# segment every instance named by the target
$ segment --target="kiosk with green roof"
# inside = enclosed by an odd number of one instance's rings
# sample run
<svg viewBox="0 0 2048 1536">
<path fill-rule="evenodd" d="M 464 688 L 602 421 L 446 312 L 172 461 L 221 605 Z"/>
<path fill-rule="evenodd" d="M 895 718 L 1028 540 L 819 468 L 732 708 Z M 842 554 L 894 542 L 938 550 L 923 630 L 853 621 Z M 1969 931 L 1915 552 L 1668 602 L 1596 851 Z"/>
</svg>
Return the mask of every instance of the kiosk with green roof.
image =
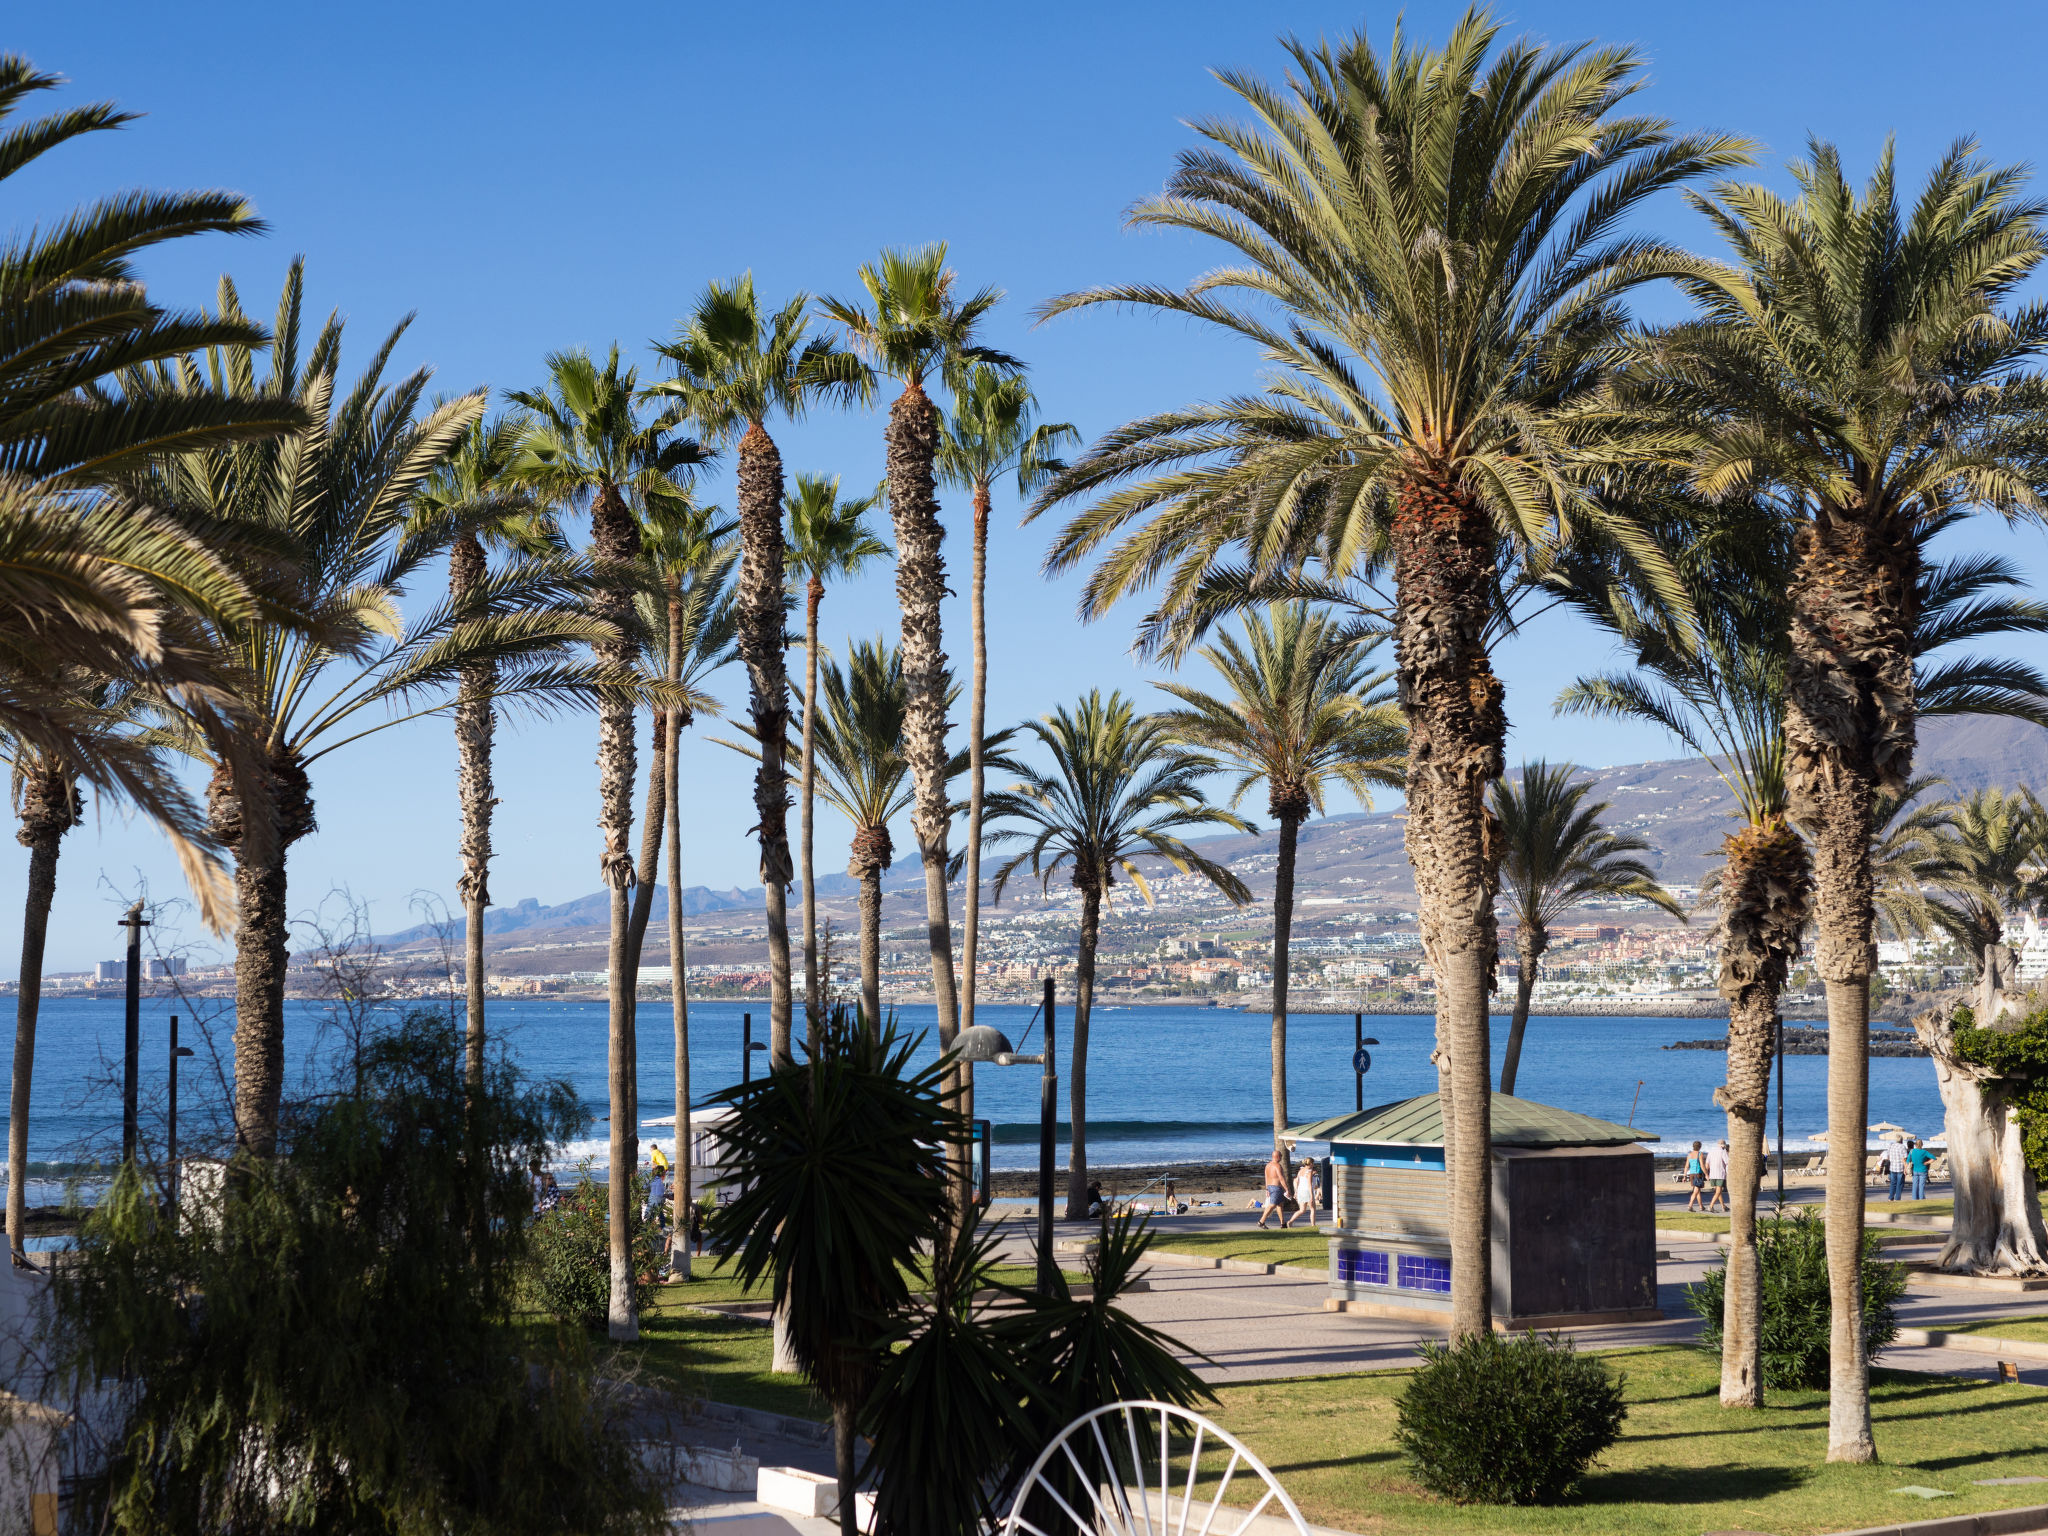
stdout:
<svg viewBox="0 0 2048 1536">
<path fill-rule="evenodd" d="M 1647 1132 L 1496 1092 L 1492 1097 L 1492 1303 L 1497 1328 L 1657 1320 L 1653 1161 Z M 1444 1128 L 1438 1093 L 1431 1093 L 1291 1129 L 1290 1141 L 1328 1142 L 1332 1149 L 1335 1228 L 1331 1240 L 1331 1308 L 1387 1317 L 1434 1320 L 1450 1313 L 1450 1253 Z"/>
</svg>

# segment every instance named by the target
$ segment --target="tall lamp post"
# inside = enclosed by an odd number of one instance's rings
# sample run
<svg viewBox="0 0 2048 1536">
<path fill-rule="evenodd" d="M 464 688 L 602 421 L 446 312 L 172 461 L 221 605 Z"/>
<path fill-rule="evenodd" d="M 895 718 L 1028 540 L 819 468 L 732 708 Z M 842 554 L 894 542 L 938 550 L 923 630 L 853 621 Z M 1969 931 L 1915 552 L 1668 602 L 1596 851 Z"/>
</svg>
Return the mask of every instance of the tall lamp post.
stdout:
<svg viewBox="0 0 2048 1536">
<path fill-rule="evenodd" d="M 179 1170 L 177 1158 L 177 1130 L 179 1063 L 181 1058 L 190 1058 L 194 1050 L 179 1043 L 179 1018 L 174 1013 L 170 1016 L 169 1049 L 167 1155 L 170 1206 L 175 1214 L 179 1200 Z"/>
<path fill-rule="evenodd" d="M 769 1050 L 767 1042 L 757 1042 L 753 1040 L 751 1030 L 751 1013 L 746 1011 L 743 1015 L 743 1050 L 742 1054 L 743 1084 L 751 1081 L 751 1060 L 753 1052 Z"/>
<path fill-rule="evenodd" d="M 1050 1295 L 1056 1282 L 1053 1248 L 1053 1157 L 1057 1079 L 1054 1031 L 1054 982 L 1049 976 L 1044 982 L 1042 1010 L 1045 1026 L 1045 1049 L 1039 1054 L 1018 1054 L 1003 1033 L 992 1025 L 978 1024 L 958 1034 L 952 1051 L 958 1060 L 973 1063 L 988 1062 L 999 1066 L 1038 1065 L 1042 1067 L 1037 1250 L 1037 1283 L 1041 1294 Z"/>
<path fill-rule="evenodd" d="M 140 929 L 151 924 L 142 917 L 143 905 L 138 900 L 117 925 L 128 929 L 125 966 L 125 1019 L 123 1105 L 123 1161 L 128 1164 L 136 1158 L 138 1138 L 138 1104 L 140 1044 L 139 1017 L 141 957 Z"/>
</svg>

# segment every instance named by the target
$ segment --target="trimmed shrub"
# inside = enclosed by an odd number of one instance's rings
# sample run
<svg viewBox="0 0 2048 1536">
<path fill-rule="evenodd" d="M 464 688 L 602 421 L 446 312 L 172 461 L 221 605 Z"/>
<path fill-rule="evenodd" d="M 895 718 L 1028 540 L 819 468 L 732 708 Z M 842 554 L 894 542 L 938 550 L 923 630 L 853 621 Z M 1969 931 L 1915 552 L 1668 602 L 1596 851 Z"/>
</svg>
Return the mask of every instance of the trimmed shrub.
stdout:
<svg viewBox="0 0 2048 1536">
<path fill-rule="evenodd" d="M 1792 1218 L 1760 1220 L 1757 1227 L 1760 1270 L 1761 1351 L 1765 1387 L 1827 1389 L 1830 1369 L 1830 1304 L 1824 1222 L 1807 1210 Z M 1907 1287 L 1902 1265 L 1881 1260 L 1876 1235 L 1865 1231 L 1861 1266 L 1865 1347 L 1870 1356 L 1892 1342 L 1898 1331 L 1895 1306 Z M 1699 1344 L 1717 1356 L 1722 1348 L 1726 1266 L 1710 1271 L 1701 1282 L 1687 1289 L 1688 1303 L 1705 1324 Z"/>
<path fill-rule="evenodd" d="M 605 1184 L 586 1178 L 564 1193 L 556 1208 L 535 1220 L 529 1234 L 529 1249 L 536 1283 L 543 1306 L 562 1321 L 594 1327 L 604 1325 L 608 1317 L 610 1276 L 608 1190 Z M 658 1224 L 639 1220 L 639 1210 L 646 1197 L 646 1178 L 636 1175 L 629 1212 L 635 1307 L 645 1309 L 652 1288 L 645 1280 L 664 1264 L 665 1245 Z"/>
<path fill-rule="evenodd" d="M 1596 1359 L 1579 1355 L 1567 1339 L 1528 1332 L 1512 1340 L 1490 1333 L 1467 1337 L 1453 1346 L 1427 1340 L 1420 1346 L 1425 1362 L 1398 1402 L 1397 1438 L 1424 1488 L 1460 1503 L 1556 1504 L 1568 1496 L 1593 1460 L 1619 1438 L 1626 1413 L 1622 1378 Z"/>
</svg>

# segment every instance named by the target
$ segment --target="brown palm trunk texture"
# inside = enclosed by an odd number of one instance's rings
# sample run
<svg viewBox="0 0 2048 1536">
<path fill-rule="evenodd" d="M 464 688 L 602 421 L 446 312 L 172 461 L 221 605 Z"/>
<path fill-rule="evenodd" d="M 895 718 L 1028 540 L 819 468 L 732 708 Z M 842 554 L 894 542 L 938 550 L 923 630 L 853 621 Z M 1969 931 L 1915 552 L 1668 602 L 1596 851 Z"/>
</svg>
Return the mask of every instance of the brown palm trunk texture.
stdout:
<svg viewBox="0 0 2048 1536">
<path fill-rule="evenodd" d="M 824 590 L 822 581 L 812 574 L 806 589 L 806 687 L 802 731 L 800 808 L 803 945 L 806 988 L 807 1043 L 814 1056 L 820 1049 L 824 1013 L 822 971 L 819 961 L 814 850 L 815 774 L 815 736 L 819 663 L 818 618 Z"/>
<path fill-rule="evenodd" d="M 1086 1131 L 1086 1056 L 1089 1033 L 1103 885 L 1092 870 L 1085 873 L 1077 867 L 1074 884 L 1082 891 L 1082 911 L 1076 974 L 1076 995 L 1070 1050 L 1070 1142 L 1069 1183 L 1066 1220 L 1085 1219 L 1088 1213 Z"/>
<path fill-rule="evenodd" d="M 264 779 L 247 794 L 227 766 L 216 770 L 208 788 L 210 829 L 219 843 L 234 854 L 237 903 L 236 957 L 235 1114 L 239 1149 L 268 1158 L 276 1148 L 283 1081 L 283 1007 L 288 945 L 287 859 L 290 846 L 317 829 L 308 776 L 294 754 L 280 748 L 243 769 Z"/>
<path fill-rule="evenodd" d="M 981 851 L 984 813 L 984 746 L 988 660 L 986 639 L 985 606 L 987 538 L 991 506 L 990 487 L 986 480 L 976 480 L 972 495 L 973 543 L 971 593 L 971 620 L 973 661 L 969 713 L 969 797 L 964 890 L 961 1028 L 974 1025 L 977 980 Z"/>
<path fill-rule="evenodd" d="M 1747 827 L 1725 839 L 1720 895 L 1721 913 L 1719 990 L 1730 1008 L 1726 1084 L 1714 1097 L 1728 1115 L 1730 1240 L 1724 1294 L 1721 1401 L 1725 1407 L 1764 1407 L 1761 1336 L 1761 1272 L 1756 1240 L 1757 1195 L 1763 1167 L 1765 1115 L 1781 993 L 1800 944 L 1811 904 L 1811 862 L 1804 842 L 1782 817 Z"/>
<path fill-rule="evenodd" d="M 878 1035 L 882 1022 L 879 975 L 879 948 L 882 902 L 881 877 L 893 860 L 893 844 L 887 825 L 860 827 L 852 841 L 847 874 L 859 881 L 859 961 L 861 973 L 861 1007 L 867 1030 Z"/>
<path fill-rule="evenodd" d="M 1531 1002 L 1541 960 L 1548 947 L 1548 930 L 1543 924 L 1524 921 L 1518 923 L 1516 937 L 1518 968 L 1516 998 L 1503 1058 L 1499 1092 L 1512 1096 L 1515 1092 Z"/>
<path fill-rule="evenodd" d="M 791 978 L 787 891 L 793 872 L 787 829 L 787 781 L 786 762 L 788 707 L 783 639 L 784 542 L 781 523 L 784 474 L 778 448 L 760 423 L 754 422 L 740 441 L 738 452 L 738 497 L 742 551 L 739 597 L 738 652 L 748 671 L 750 711 L 759 752 L 754 794 L 765 899 L 770 978 L 770 1065 L 777 1070 L 793 1062 Z"/>
<path fill-rule="evenodd" d="M 25 1252 L 26 1181 L 33 1064 L 49 914 L 53 903 L 61 839 L 82 820 L 82 804 L 74 776 L 61 771 L 40 770 L 23 774 L 17 840 L 30 851 L 18 987 L 16 1038 L 11 1081 L 6 1220 L 12 1264 L 28 1268 Z"/>
<path fill-rule="evenodd" d="M 1280 822 L 1274 898 L 1275 926 L 1271 1026 L 1271 1090 L 1274 1139 L 1277 1145 L 1289 1124 L 1287 1060 L 1288 999 L 1291 974 L 1291 939 L 1299 829 L 1310 807 L 1306 791 L 1297 786 L 1274 787 L 1269 796 L 1269 812 Z"/>
<path fill-rule="evenodd" d="M 454 717 L 461 821 L 457 891 L 464 912 L 465 1052 L 466 1078 L 473 1092 L 482 1085 L 486 1036 L 484 977 L 484 915 L 489 903 L 488 874 L 492 855 L 491 826 L 495 804 L 493 773 L 495 663 L 478 661 L 462 668 Z M 458 606 L 486 576 L 486 559 L 481 541 L 472 533 L 457 539 L 450 551 L 450 595 Z"/>
<path fill-rule="evenodd" d="M 1826 988 L 1829 1020 L 1827 1245 L 1831 1298 L 1831 1377 L 1828 1461 L 1867 1462 L 1877 1459 L 1871 1424 L 1860 1284 L 1864 1192 L 1863 1159 L 1867 1105 L 1869 981 L 1874 965 L 1874 907 L 1870 849 L 1875 795 L 1906 783 L 1914 752 L 1915 712 L 1910 639 L 1916 627 L 1917 552 L 1910 533 L 1823 506 L 1797 537 L 1786 717 L 1787 771 L 1791 819 L 1808 830 L 1814 847 L 1816 968 Z"/>
<path fill-rule="evenodd" d="M 1506 724 L 1500 683 L 1492 672 L 1485 639 L 1495 565 L 1495 534 L 1490 518 L 1474 496 L 1459 482 L 1417 475 L 1402 487 L 1393 533 L 1397 602 L 1395 633 L 1399 697 L 1408 725 L 1406 846 L 1416 879 L 1422 940 L 1437 983 L 1437 1053 L 1444 1098 L 1448 1171 L 1451 1190 L 1452 1334 L 1461 1338 L 1490 1329 L 1490 1201 L 1491 1193 L 1489 1005 L 1498 947 L 1494 906 L 1499 884 L 1499 828 L 1486 803 L 1487 786 L 1502 773 Z"/>
<path fill-rule="evenodd" d="M 916 798 L 912 824 L 925 874 L 928 938 L 941 1050 L 951 1047 L 960 1029 L 946 872 L 951 809 L 946 778 L 948 663 L 942 644 L 941 602 L 947 590 L 934 468 L 940 419 L 920 380 L 913 376 L 891 409 L 886 435 L 886 471 L 897 552 L 897 589 L 901 613 L 902 667 L 907 700 L 903 752 L 914 778 Z M 970 1191 L 969 1149 L 962 1144 L 950 1156 L 956 1212 L 965 1213 Z M 948 1103 L 964 1117 L 972 1117 L 969 1070 L 957 1064 L 947 1070 Z"/>
<path fill-rule="evenodd" d="M 608 1063 L 609 1165 L 608 1196 L 610 1283 L 607 1332 L 616 1341 L 638 1338 L 630 1249 L 632 1180 L 637 1163 L 633 1043 L 635 992 L 630 941 L 635 870 L 630 849 L 633 783 L 636 772 L 635 707 L 630 698 L 606 696 L 599 703 L 600 828 L 605 841 L 600 870 L 610 893 Z M 591 599 L 597 615 L 616 627 L 616 635 L 595 647 L 599 661 L 623 673 L 634 666 L 632 591 L 623 574 L 640 552 L 639 527 L 619 491 L 607 485 L 593 501 L 590 553 L 600 572 L 609 575 Z"/>
</svg>

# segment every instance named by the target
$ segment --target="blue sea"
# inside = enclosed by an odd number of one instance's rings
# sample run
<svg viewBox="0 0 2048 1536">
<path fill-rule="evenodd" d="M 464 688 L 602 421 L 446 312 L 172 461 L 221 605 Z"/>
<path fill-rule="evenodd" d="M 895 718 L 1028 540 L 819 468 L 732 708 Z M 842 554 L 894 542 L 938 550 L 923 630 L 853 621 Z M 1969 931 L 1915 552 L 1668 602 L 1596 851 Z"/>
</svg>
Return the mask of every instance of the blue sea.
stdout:
<svg viewBox="0 0 2048 1536">
<path fill-rule="evenodd" d="M 1225 1008 L 1098 1007 L 1092 1023 L 1087 1072 L 1089 1161 L 1105 1166 L 1261 1156 L 1270 1146 L 1269 1018 Z M 1670 1041 L 1719 1035 L 1721 1020 L 1539 1016 L 1528 1023 L 1519 1095 L 1645 1129 L 1670 1149 L 1725 1134 L 1725 1118 L 1711 1102 L 1726 1065 L 1723 1052 L 1663 1050 Z M 118 1000 L 46 1000 L 39 1018 L 30 1140 L 32 1203 L 54 1198 L 63 1176 L 119 1149 L 122 1006 Z M 495 1038 L 527 1074 L 567 1079 L 593 1110 L 591 1137 L 562 1150 L 564 1165 L 605 1159 L 606 1011 L 602 1002 L 494 999 L 487 1015 Z M 168 999 L 145 1000 L 142 1025 L 143 1134 L 153 1145 L 161 1142 L 169 1014 L 183 1010 L 182 1041 L 196 1048 L 180 1079 L 184 1141 L 223 1103 L 231 1073 L 232 1005 L 211 1003 L 200 1021 Z M 1289 1025 L 1289 1111 L 1296 1124 L 1353 1108 L 1352 1017 L 1347 1015 L 1294 1015 Z M 980 1066 L 976 1073 L 976 1113 L 992 1122 L 995 1167 L 1036 1166 L 1039 1071 L 1033 1067 Z M 1436 1089 L 1431 1017 L 1367 1016 L 1364 1033 L 1378 1039 L 1364 1091 L 1368 1106 Z M 755 1040 L 766 1039 L 766 1008 L 756 1003 L 703 1002 L 691 1006 L 691 1074 L 697 1099 L 737 1081 L 741 1071 L 742 1014 L 752 1013 Z M 1924 1136 L 1941 1134 L 1942 1112 L 1931 1063 L 1923 1058 L 1872 1059 L 1869 1121 L 1890 1120 Z M 639 1078 L 643 1121 L 673 1111 L 671 1014 L 665 1002 L 640 1004 Z M 1825 1056 L 1792 1056 L 1786 1060 L 1786 1146 L 1804 1151 L 1825 1124 Z M 326 1004 L 287 1003 L 288 1083 L 302 1083 L 337 1039 Z M 1029 1006 L 983 1006 L 979 1020 L 1001 1028 L 1020 1051 L 1037 1051 L 1043 1039 Z M 1067 1113 L 1072 1016 L 1063 1003 L 1057 1027 L 1062 1121 Z M 933 1008 L 902 1009 L 902 1026 L 926 1034 L 923 1051 L 936 1055 Z M 12 1056 L 12 1002 L 0 1006 L 0 1041 Z M 1507 1021 L 1495 1020 L 1496 1069 Z M 672 1133 L 649 1129 L 640 1134 L 672 1145 Z"/>
</svg>

